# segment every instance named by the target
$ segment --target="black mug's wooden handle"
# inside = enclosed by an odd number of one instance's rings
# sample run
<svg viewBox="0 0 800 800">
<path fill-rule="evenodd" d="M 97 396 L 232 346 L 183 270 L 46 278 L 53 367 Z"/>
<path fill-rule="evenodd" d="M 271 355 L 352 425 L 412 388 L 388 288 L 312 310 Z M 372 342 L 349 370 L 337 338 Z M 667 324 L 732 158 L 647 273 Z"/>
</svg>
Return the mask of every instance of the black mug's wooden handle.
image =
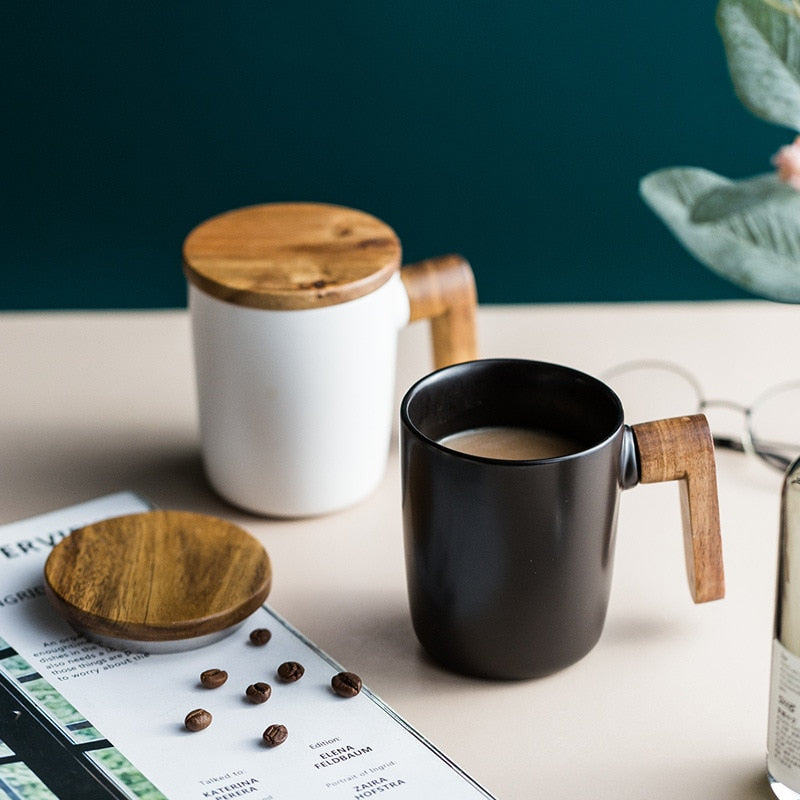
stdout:
<svg viewBox="0 0 800 800">
<path fill-rule="evenodd" d="M 636 443 L 641 483 L 679 480 L 687 575 L 693 599 L 697 603 L 723 598 L 725 593 L 725 586 L 713 441 L 705 415 L 699 414 L 636 424 L 632 428 Z"/>
</svg>

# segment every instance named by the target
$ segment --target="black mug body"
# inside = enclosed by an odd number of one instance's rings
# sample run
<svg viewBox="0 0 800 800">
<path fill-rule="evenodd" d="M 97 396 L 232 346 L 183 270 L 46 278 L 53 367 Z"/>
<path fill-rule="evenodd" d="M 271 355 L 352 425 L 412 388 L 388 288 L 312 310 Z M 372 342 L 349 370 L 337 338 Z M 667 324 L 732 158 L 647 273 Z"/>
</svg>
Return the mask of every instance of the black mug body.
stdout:
<svg viewBox="0 0 800 800">
<path fill-rule="evenodd" d="M 408 391 L 401 405 L 402 503 L 409 602 L 415 632 L 426 653 L 435 661 L 454 672 L 494 679 L 520 679 L 544 676 L 576 662 L 592 649 L 603 630 L 611 584 L 617 513 L 627 444 L 621 402 L 605 384 L 583 373 L 558 365 L 515 359 L 486 359 L 448 367 L 423 378 Z M 580 444 L 579 451 L 565 456 L 535 460 L 504 460 L 458 453 L 439 441 L 460 431 L 497 426 L 536 428 L 569 437 Z"/>
</svg>

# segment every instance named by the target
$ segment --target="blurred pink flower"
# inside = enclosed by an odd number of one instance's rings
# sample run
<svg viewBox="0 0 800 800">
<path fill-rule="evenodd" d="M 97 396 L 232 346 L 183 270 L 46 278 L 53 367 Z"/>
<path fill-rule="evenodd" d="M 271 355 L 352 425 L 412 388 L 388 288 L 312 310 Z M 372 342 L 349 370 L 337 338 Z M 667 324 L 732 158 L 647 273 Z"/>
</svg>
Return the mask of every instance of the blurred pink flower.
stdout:
<svg viewBox="0 0 800 800">
<path fill-rule="evenodd" d="M 792 144 L 781 147 L 777 153 L 772 157 L 772 163 L 777 169 L 780 180 L 788 184 L 797 190 L 800 190 L 800 135 L 798 135 Z"/>
</svg>

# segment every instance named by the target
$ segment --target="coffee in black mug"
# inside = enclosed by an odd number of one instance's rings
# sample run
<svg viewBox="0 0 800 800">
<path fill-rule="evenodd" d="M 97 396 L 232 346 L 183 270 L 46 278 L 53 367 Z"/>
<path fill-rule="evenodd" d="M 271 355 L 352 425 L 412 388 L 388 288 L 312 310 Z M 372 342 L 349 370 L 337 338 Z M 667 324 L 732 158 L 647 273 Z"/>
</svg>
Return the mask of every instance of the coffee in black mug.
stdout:
<svg viewBox="0 0 800 800">
<path fill-rule="evenodd" d="M 589 652 L 602 634 L 610 591 L 619 493 L 638 484 L 668 480 L 680 480 L 687 570 L 694 602 L 717 599 L 725 595 L 713 445 L 705 416 L 695 415 L 628 426 L 624 422 L 622 404 L 613 391 L 598 379 L 565 366 L 518 359 L 485 359 L 451 366 L 428 375 L 407 391 L 401 406 L 402 501 L 409 603 L 416 636 L 431 658 L 451 670 L 480 677 L 514 679 L 544 676 L 574 663 Z"/>
</svg>

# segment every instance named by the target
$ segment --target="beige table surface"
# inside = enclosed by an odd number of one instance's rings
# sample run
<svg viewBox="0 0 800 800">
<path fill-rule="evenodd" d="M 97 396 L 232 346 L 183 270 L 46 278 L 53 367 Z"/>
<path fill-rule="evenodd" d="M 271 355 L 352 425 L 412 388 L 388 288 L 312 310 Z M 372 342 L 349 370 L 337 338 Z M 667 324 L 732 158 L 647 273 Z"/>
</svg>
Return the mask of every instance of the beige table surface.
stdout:
<svg viewBox="0 0 800 800">
<path fill-rule="evenodd" d="M 219 500 L 204 483 L 198 451 L 189 323 L 186 311 L 0 314 L 0 524 L 126 489 L 138 491 L 161 507 L 212 513 L 236 521 L 261 539 L 272 556 L 275 580 L 270 604 L 346 667 L 360 673 L 372 689 L 498 798 L 614 798 L 746 800 L 771 797 L 764 774 L 768 680 L 781 476 L 753 460 L 730 452 L 717 455 L 728 592 L 725 601 L 693 606 L 685 582 L 676 485 L 639 486 L 622 495 L 613 591 L 605 631 L 598 646 L 578 664 L 552 677 L 528 682 L 495 683 L 454 676 L 430 664 L 421 656 L 409 622 L 405 590 L 396 435 L 385 478 L 374 495 L 350 510 L 314 520 L 280 521 L 247 516 Z M 628 358 L 670 358 L 693 370 L 710 394 L 749 403 L 765 387 L 800 374 L 800 359 L 795 351 L 800 309 L 757 301 L 725 303 L 482 307 L 479 319 L 482 356 L 514 356 L 561 362 L 595 373 Z M 426 323 L 416 323 L 401 333 L 397 394 L 430 369 Z"/>
</svg>

